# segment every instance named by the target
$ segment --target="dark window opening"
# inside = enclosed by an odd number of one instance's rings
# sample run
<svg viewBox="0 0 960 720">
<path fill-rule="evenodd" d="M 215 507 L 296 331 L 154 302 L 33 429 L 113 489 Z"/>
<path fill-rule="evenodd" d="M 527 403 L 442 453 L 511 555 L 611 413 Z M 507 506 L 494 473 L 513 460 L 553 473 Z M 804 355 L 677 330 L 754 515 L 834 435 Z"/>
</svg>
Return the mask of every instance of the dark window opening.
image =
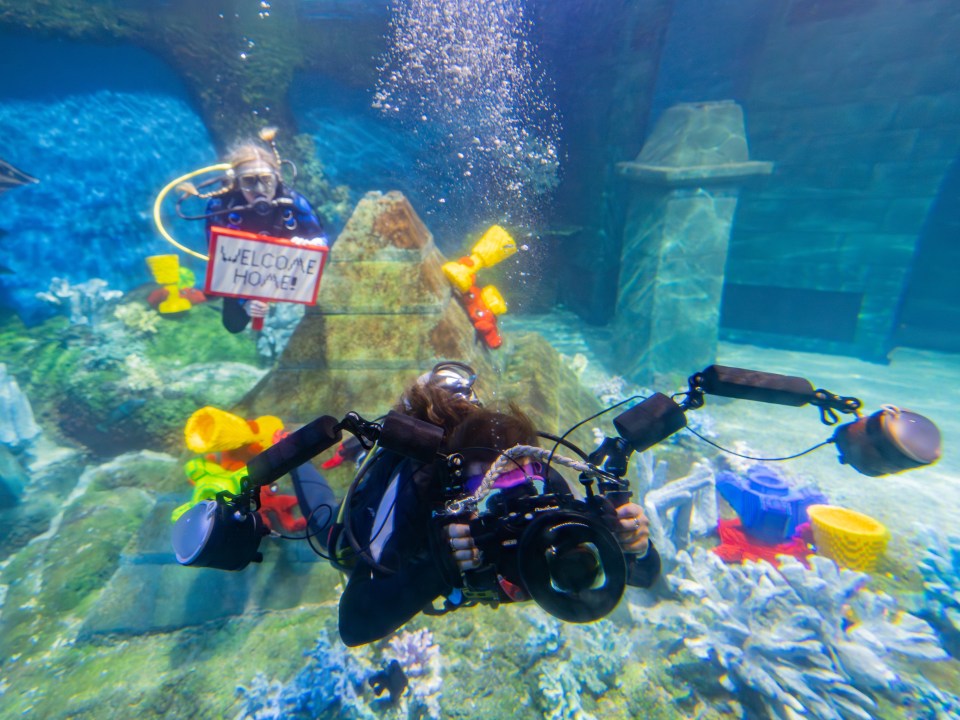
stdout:
<svg viewBox="0 0 960 720">
<path fill-rule="evenodd" d="M 863 295 L 858 293 L 764 286 L 728 284 L 724 286 L 721 310 L 721 325 L 729 329 L 794 336 L 849 343 L 854 341 Z"/>
</svg>

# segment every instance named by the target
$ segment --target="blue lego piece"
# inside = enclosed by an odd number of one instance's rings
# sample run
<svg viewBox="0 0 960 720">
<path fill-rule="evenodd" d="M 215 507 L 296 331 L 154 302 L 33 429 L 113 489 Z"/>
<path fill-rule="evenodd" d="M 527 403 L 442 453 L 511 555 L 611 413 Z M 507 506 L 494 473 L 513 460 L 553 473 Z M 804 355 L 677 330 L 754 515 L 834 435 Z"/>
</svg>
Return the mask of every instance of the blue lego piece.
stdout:
<svg viewBox="0 0 960 720">
<path fill-rule="evenodd" d="M 737 513 L 747 534 L 761 541 L 773 544 L 780 543 L 792 537 L 797 526 L 808 520 L 806 510 L 810 505 L 827 503 L 827 497 L 812 486 L 800 486 L 787 481 L 776 469 L 763 465 L 755 465 L 747 471 L 746 476 L 724 471 L 717 475 L 716 489 Z"/>
</svg>

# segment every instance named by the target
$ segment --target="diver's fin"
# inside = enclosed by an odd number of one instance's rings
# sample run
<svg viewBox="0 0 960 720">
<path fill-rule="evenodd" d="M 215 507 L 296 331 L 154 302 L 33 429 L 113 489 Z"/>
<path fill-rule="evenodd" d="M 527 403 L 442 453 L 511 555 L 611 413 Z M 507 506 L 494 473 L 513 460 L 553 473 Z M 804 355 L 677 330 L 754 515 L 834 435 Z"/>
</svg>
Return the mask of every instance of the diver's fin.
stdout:
<svg viewBox="0 0 960 720">
<path fill-rule="evenodd" d="M 11 188 L 30 183 L 38 183 L 39 180 L 16 168 L 0 158 L 0 193 Z"/>
</svg>

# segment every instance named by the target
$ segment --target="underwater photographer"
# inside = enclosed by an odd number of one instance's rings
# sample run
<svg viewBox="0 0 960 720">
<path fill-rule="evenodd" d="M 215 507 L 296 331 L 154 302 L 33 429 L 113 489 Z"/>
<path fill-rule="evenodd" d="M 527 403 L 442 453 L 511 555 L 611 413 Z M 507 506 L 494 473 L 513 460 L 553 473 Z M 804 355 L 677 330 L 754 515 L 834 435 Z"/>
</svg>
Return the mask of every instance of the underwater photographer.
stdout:
<svg viewBox="0 0 960 720">
<path fill-rule="evenodd" d="M 519 579 L 501 567 L 479 593 L 461 584 L 460 577 L 492 566 L 472 537 L 469 522 L 453 522 L 437 527 L 436 512 L 447 492 L 474 492 L 492 463 L 509 447 L 535 444 L 537 433 L 531 421 L 516 406 L 503 413 L 483 408 L 472 388 L 476 377 L 471 369 L 459 363 L 440 363 L 406 391 L 394 411 L 442 429 L 441 454 L 461 456 L 461 488 L 449 488 L 445 464 L 421 462 L 388 450 L 374 451 L 361 470 L 362 480 L 341 504 L 336 522 L 327 508 L 332 508 L 332 492 L 312 466 L 302 466 L 291 473 L 303 514 L 310 519 L 310 527 L 337 566 L 350 575 L 339 605 L 339 630 L 345 645 L 363 645 L 389 635 L 422 611 L 435 614 L 484 602 L 492 605 L 530 599 Z M 640 506 L 630 502 L 619 508 L 612 525 L 624 554 L 628 552 L 634 570 L 632 582 L 648 587 L 659 571 L 659 558 L 649 542 L 648 524 Z M 550 473 L 545 480 L 539 463 L 517 463 L 512 471 L 501 475 L 495 484 L 500 501 L 537 495 L 534 483 L 544 483 L 549 491 L 572 500 L 572 492 L 560 474 Z M 554 573 L 561 583 L 576 584 L 597 560 L 572 552 L 554 562 Z M 433 602 L 444 597 L 444 610 L 433 609 Z"/>
<path fill-rule="evenodd" d="M 690 377 L 688 390 L 670 397 L 658 392 L 643 398 L 630 398 L 576 424 L 560 437 L 537 431 L 515 406 L 503 413 L 483 408 L 473 390 L 476 374 L 462 363 L 440 363 L 407 390 L 394 410 L 373 423 L 352 412 L 340 420 L 323 415 L 250 460 L 240 494 L 223 493 L 190 509 L 177 521 L 172 542 L 180 564 L 237 571 L 262 558 L 257 547 L 268 533 L 259 515 L 259 490 L 290 472 L 308 528 L 307 540 L 319 540 L 321 553 L 349 577 L 339 605 L 339 634 L 346 645 L 361 645 L 387 636 L 419 613 L 440 614 L 463 607 L 531 600 L 562 621 L 584 623 L 602 619 L 618 605 L 627 585 L 650 587 L 660 572 L 660 557 L 650 542 L 648 519 L 632 499 L 626 475 L 629 460 L 684 428 L 726 452 L 688 427 L 685 413 L 703 406 L 705 394 L 797 407 L 808 404 L 818 407 L 824 424 L 835 425 L 843 413 L 857 418 L 838 427 L 830 438 L 790 457 L 754 460 L 788 460 L 834 443 L 841 461 L 865 475 L 878 476 L 930 465 L 941 456 L 941 440 L 936 424 L 916 413 L 890 406 L 862 417 L 860 400 L 815 389 L 803 378 L 714 365 Z M 343 429 L 355 435 L 366 455 L 342 502 L 337 503 L 331 488 L 308 461 L 340 441 Z M 605 438 L 589 455 L 565 438 L 571 431 L 599 415 L 639 399 L 612 421 L 619 435 Z M 583 494 L 577 497 L 555 466 L 577 471 Z M 538 436 L 554 442 L 551 451 L 535 445 Z M 557 454 L 561 445 L 578 457 Z M 433 605 L 442 596 L 443 608 Z"/>
<path fill-rule="evenodd" d="M 379 434 L 376 447 L 362 440 L 367 453 L 342 503 L 308 459 L 339 440 L 340 429 L 321 417 L 249 463 L 248 470 L 255 484 L 290 473 L 314 549 L 349 576 L 339 606 L 339 632 L 345 645 L 362 645 L 389 635 L 422 611 L 434 615 L 473 605 L 560 598 L 560 615 L 581 622 L 604 616 L 620 599 L 625 583 L 648 587 L 659 574 L 660 559 L 649 538 L 649 525 L 640 506 L 627 500 L 618 507 L 609 504 L 594 518 L 566 518 L 548 556 L 538 551 L 546 565 L 533 589 L 523 575 L 523 554 L 510 549 L 501 553 L 498 534 L 521 535 L 525 520 L 516 527 L 506 521 L 512 504 L 550 498 L 538 513 L 579 503 L 564 478 L 541 461 L 514 460 L 492 483 L 488 507 L 451 515 L 442 509 L 448 501 L 477 491 L 494 463 L 508 448 L 534 446 L 538 435 L 531 421 L 515 406 L 502 413 L 482 406 L 474 391 L 475 373 L 461 362 L 440 363 L 410 386 L 380 426 L 350 415 L 342 423 L 359 438 Z M 237 570 L 258 559 L 257 546 L 265 532 L 255 511 L 238 520 L 240 510 L 225 502 L 197 505 L 176 523 L 173 543 L 181 563 Z M 442 597 L 443 608 L 433 606 Z"/>
</svg>

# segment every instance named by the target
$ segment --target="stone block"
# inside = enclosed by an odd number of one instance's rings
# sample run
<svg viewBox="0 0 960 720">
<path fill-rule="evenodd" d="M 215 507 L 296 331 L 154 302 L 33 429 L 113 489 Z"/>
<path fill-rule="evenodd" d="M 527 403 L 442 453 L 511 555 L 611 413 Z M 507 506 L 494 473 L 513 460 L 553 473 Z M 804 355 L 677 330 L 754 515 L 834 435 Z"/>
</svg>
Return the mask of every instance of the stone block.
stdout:
<svg viewBox="0 0 960 720">
<path fill-rule="evenodd" d="M 242 572 L 230 572 L 205 568 L 185 567 L 178 564 L 172 550 L 170 512 L 184 498 L 171 495 L 161 497 L 141 526 L 138 534 L 122 553 L 118 567 L 86 615 L 79 633 L 79 640 L 90 640 L 100 635 L 133 635 L 169 631 L 266 609 L 287 609 L 330 595 L 339 578 L 335 570 L 311 553 L 303 554 L 303 543 L 265 539 L 261 547 L 264 557 L 263 564 L 252 564 Z"/>
<path fill-rule="evenodd" d="M 892 235 L 914 233 L 919 234 L 933 201 L 933 197 L 926 197 L 916 198 L 904 197 L 890 200 L 889 206 L 883 220 L 882 230 Z"/>
<path fill-rule="evenodd" d="M 887 197 L 934 198 L 949 164 L 949 156 L 941 156 L 935 160 L 911 162 L 877 163 L 873 166 L 871 189 L 873 195 Z M 918 140 L 918 147 L 923 141 L 921 136 Z"/>
<path fill-rule="evenodd" d="M 681 167 L 719 165 L 749 161 L 749 155 L 744 130 L 743 108 L 732 101 L 710 103 L 682 103 L 667 109 L 657 123 L 636 159 L 637 163 L 658 166 Z"/>
<path fill-rule="evenodd" d="M 329 276 L 325 278 L 318 309 L 321 314 L 360 314 L 375 313 L 386 314 L 406 312 L 427 312 L 450 299 L 449 284 L 437 282 L 443 277 L 440 271 L 441 257 L 438 252 L 432 252 L 421 264 L 419 256 L 416 263 L 402 262 L 350 262 L 330 263 Z"/>
<path fill-rule="evenodd" d="M 927 128 L 936 129 L 946 124 L 960 124 L 960 88 L 953 88 L 944 92 L 933 94 L 921 94 L 903 98 L 897 101 L 895 114 L 892 123 L 894 128 Z"/>
<path fill-rule="evenodd" d="M 370 191 L 359 202 L 330 253 L 330 262 L 355 261 L 392 261 L 396 260 L 409 262 L 418 260 L 417 255 L 427 251 L 432 244 L 432 237 L 424 224 L 403 195 L 398 192 L 383 193 Z"/>
</svg>

